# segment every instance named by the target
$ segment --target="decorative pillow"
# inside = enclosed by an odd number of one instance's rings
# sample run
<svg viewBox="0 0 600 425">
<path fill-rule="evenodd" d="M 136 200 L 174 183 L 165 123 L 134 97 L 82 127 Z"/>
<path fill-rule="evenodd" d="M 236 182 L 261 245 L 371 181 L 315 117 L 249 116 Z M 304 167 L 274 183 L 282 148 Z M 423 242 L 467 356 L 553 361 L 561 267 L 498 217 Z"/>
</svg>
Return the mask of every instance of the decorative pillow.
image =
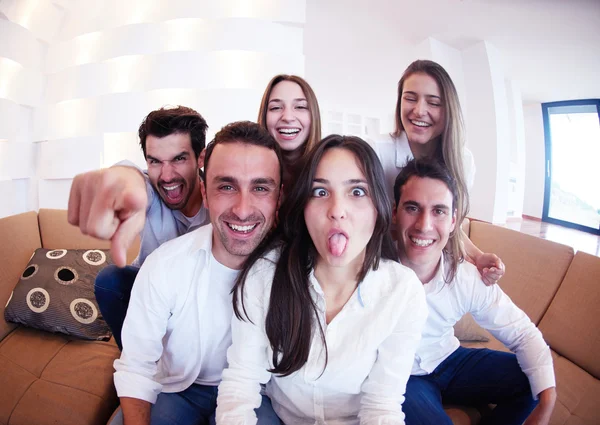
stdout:
<svg viewBox="0 0 600 425">
<path fill-rule="evenodd" d="M 486 333 L 486 331 L 477 324 L 470 313 L 466 313 L 454 326 L 454 333 L 457 338 L 461 341 L 467 342 L 489 342 L 489 338 Z"/>
<path fill-rule="evenodd" d="M 111 338 L 111 331 L 101 315 L 94 294 L 94 281 L 99 271 L 112 262 L 109 251 L 100 250 L 70 250 L 62 249 L 50 250 L 41 248 L 36 250 L 10 297 L 5 310 L 5 320 L 46 331 L 62 333 L 89 340 L 103 340 Z"/>
</svg>

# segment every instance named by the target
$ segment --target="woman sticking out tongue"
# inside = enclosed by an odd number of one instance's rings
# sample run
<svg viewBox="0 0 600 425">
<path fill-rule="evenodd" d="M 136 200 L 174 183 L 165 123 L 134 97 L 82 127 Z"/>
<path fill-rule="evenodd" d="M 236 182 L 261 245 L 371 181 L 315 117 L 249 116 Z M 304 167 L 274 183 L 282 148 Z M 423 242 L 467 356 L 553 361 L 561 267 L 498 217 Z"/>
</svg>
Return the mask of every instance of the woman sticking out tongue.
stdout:
<svg viewBox="0 0 600 425">
<path fill-rule="evenodd" d="M 386 193 L 382 168 L 373 149 L 360 138 L 332 135 L 317 144 L 309 153 L 305 164 L 281 207 L 279 230 L 249 257 L 236 282 L 233 293 L 235 317 L 232 323 L 233 344 L 228 352 L 228 368 L 223 373 L 218 391 L 217 424 L 255 423 L 255 409 L 260 401 L 261 384 L 265 384 L 274 409 L 284 424 L 335 423 L 340 425 L 366 423 L 403 424 L 402 401 L 422 327 L 427 314 L 423 288 L 413 271 L 398 263 L 390 232 L 391 202 Z M 319 400 L 319 409 L 315 408 L 315 400 Z"/>
</svg>

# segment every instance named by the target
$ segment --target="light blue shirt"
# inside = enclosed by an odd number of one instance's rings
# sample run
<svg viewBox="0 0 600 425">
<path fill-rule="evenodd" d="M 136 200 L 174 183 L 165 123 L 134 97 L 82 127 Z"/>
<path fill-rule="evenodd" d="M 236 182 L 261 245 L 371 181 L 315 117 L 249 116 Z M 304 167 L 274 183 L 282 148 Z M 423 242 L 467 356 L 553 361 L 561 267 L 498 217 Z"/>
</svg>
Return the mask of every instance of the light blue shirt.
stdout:
<svg viewBox="0 0 600 425">
<path fill-rule="evenodd" d="M 208 211 L 203 204 L 195 217 L 187 217 L 179 210 L 173 210 L 167 207 L 152 185 L 149 178 L 146 170 L 142 170 L 130 161 L 122 161 L 114 165 L 123 166 L 131 166 L 143 173 L 145 179 L 148 202 L 145 225 L 140 235 L 141 239 L 139 253 L 136 259 L 132 262 L 132 266 L 141 267 L 147 256 L 164 243 L 175 238 L 188 233 L 210 222 Z"/>
</svg>

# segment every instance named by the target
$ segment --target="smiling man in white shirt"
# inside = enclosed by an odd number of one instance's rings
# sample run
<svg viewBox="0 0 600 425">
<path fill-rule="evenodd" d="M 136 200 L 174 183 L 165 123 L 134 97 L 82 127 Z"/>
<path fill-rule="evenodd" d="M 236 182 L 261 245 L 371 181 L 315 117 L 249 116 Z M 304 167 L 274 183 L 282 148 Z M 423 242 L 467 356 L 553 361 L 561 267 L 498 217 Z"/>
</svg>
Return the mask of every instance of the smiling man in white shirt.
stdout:
<svg viewBox="0 0 600 425">
<path fill-rule="evenodd" d="M 416 354 L 403 405 L 407 425 L 426 424 L 453 424 L 443 409 L 442 403 L 477 406 L 490 403 L 497 404 L 490 416 L 483 418 L 481 424 L 548 424 L 556 399 L 554 371 L 550 350 L 539 331 L 523 311 L 516 306 L 498 285 L 486 286 L 475 266 L 462 260 L 459 254 L 446 252 L 447 240 L 454 236 L 456 229 L 454 203 L 456 196 L 456 187 L 447 170 L 436 162 L 411 160 L 400 172 L 394 186 L 395 205 L 394 212 L 400 261 L 413 270 L 424 285 L 429 313 Z M 476 321 L 516 354 L 484 349 L 469 349 L 461 347 L 453 331 L 453 325 L 467 312 L 471 312 Z"/>
<path fill-rule="evenodd" d="M 113 424 L 123 419 L 126 425 L 149 424 L 208 424 L 216 408 L 217 389 L 223 369 L 227 366 L 226 351 L 231 343 L 230 322 L 233 313 L 231 291 L 241 265 L 273 227 L 280 200 L 282 168 L 279 147 L 272 137 L 255 123 L 237 122 L 224 127 L 206 150 L 204 180 L 201 185 L 202 195 L 210 217 L 210 224 L 163 244 L 148 256 L 137 275 L 122 332 L 123 349 L 120 359 L 115 361 L 114 382 L 121 401 L 123 418 L 117 418 Z M 256 414 L 262 423 L 279 423 L 266 396 Z"/>
</svg>

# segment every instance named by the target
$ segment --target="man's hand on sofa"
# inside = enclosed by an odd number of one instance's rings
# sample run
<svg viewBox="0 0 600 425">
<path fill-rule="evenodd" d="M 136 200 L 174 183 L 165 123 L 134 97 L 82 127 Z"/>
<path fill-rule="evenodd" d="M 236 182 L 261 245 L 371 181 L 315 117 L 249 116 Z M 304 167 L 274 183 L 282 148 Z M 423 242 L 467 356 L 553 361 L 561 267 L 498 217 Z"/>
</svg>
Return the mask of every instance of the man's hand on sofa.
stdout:
<svg viewBox="0 0 600 425">
<path fill-rule="evenodd" d="M 120 401 L 123 414 L 124 425 L 150 425 L 151 409 L 151 403 L 144 400 L 128 397 L 121 397 Z"/>
<path fill-rule="evenodd" d="M 485 284 L 489 286 L 497 283 L 505 273 L 505 265 L 497 255 L 490 253 L 481 253 L 475 260 L 475 264 L 479 271 Z"/>
<path fill-rule="evenodd" d="M 68 219 L 70 224 L 78 226 L 83 234 L 106 240 L 111 240 L 111 252 L 116 265 L 122 267 L 126 265 L 126 257 L 127 249 L 142 230 L 145 222 L 145 215 L 148 202 L 144 177 L 138 170 L 132 167 L 119 166 L 85 173 L 76 176 L 72 183 L 68 206 Z"/>
<path fill-rule="evenodd" d="M 539 395 L 539 403 L 524 423 L 523 425 L 546 425 L 549 423 L 554 406 L 557 398 L 555 386 L 542 391 Z"/>
</svg>

